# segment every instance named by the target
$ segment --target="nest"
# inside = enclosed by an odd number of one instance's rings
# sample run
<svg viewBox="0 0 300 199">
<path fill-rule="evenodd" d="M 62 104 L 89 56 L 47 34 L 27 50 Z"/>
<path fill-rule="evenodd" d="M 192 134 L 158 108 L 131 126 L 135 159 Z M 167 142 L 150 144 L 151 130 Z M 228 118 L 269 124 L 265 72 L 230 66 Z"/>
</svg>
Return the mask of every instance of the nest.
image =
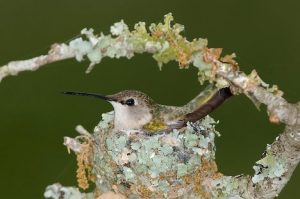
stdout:
<svg viewBox="0 0 300 199">
<path fill-rule="evenodd" d="M 91 172 L 95 179 L 97 192 L 102 193 L 108 192 L 113 190 L 122 194 L 130 198 L 179 198 L 183 196 L 209 198 L 209 194 L 205 189 L 205 178 L 213 178 L 218 175 L 216 165 L 214 161 L 215 157 L 215 148 L 214 139 L 217 132 L 214 127 L 216 122 L 212 118 L 208 116 L 195 123 L 190 123 L 184 128 L 167 133 L 148 134 L 140 131 L 124 131 L 117 132 L 113 130 L 113 112 L 103 114 L 102 120 L 97 126 L 93 135 L 93 151 L 90 155 L 91 164 L 93 168 Z"/>
</svg>

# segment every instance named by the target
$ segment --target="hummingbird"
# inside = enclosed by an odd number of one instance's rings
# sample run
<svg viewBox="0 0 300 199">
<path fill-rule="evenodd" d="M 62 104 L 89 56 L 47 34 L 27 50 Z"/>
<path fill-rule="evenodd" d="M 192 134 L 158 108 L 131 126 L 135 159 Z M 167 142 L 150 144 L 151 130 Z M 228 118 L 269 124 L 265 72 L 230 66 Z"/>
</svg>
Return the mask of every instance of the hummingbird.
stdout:
<svg viewBox="0 0 300 199">
<path fill-rule="evenodd" d="M 169 132 L 174 129 L 179 129 L 185 126 L 189 122 L 196 122 L 211 112 L 227 99 L 232 96 L 232 94 L 229 87 L 222 88 L 218 88 L 213 84 L 209 84 L 204 90 L 188 103 L 182 106 L 171 106 L 159 104 L 157 103 L 145 93 L 135 90 L 126 90 L 110 95 L 103 95 L 95 93 L 78 92 L 68 91 L 63 93 L 68 95 L 89 96 L 104 100 L 110 103 L 114 109 L 114 129 L 119 131 L 136 130 L 141 130 L 148 133 L 161 132 Z"/>
</svg>

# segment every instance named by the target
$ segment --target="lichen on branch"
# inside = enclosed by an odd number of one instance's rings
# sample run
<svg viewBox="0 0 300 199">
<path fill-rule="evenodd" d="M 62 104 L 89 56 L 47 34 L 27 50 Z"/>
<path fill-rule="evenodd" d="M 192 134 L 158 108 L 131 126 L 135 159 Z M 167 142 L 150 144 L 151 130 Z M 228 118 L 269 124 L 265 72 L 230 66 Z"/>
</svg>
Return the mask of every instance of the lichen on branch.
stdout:
<svg viewBox="0 0 300 199">
<path fill-rule="evenodd" d="M 72 40 L 67 44 L 54 44 L 48 54 L 37 58 L 21 61 L 11 62 L 5 65 L 0 68 L 0 80 L 9 75 L 17 75 L 19 72 L 27 70 L 36 70 L 41 66 L 46 64 L 64 59 L 75 57 L 77 61 L 81 61 L 87 58 L 90 62 L 90 66 L 87 70 L 89 73 L 94 65 L 100 63 L 104 57 L 115 58 L 125 57 L 132 58 L 135 53 L 151 53 L 160 66 L 173 60 L 178 62 L 181 68 L 185 68 L 195 60 L 199 54 L 194 54 L 197 52 L 199 53 L 205 49 L 207 45 L 207 40 L 199 38 L 189 42 L 181 33 L 184 29 L 184 25 L 176 24 L 172 25 L 173 18 L 172 14 L 165 15 L 164 23 L 150 24 L 148 31 L 144 22 L 140 22 L 136 24 L 131 32 L 123 20 L 112 25 L 110 29 L 111 34 L 105 35 L 102 33 L 99 35 L 94 34 L 94 30 L 85 28 L 81 32 L 82 37 Z M 203 69 L 205 67 L 198 63 L 197 66 Z"/>
<path fill-rule="evenodd" d="M 101 62 L 103 58 L 118 58 L 125 57 L 129 59 L 133 57 L 136 53 L 150 53 L 157 62 L 160 68 L 166 63 L 173 61 L 179 62 L 179 68 L 187 68 L 192 65 L 199 69 L 198 75 L 201 85 L 206 81 L 215 82 L 218 87 L 225 87 L 231 85 L 235 94 L 244 93 L 257 105 L 259 105 L 259 101 L 240 86 L 236 84 L 225 75 L 223 74 L 224 70 L 234 72 L 239 72 L 239 68 L 238 64 L 234 59 L 236 54 L 226 55 L 221 58 L 222 48 L 208 48 L 206 39 L 199 38 L 190 41 L 181 34 L 184 29 L 183 25 L 177 23 L 173 24 L 173 15 L 170 13 L 164 16 L 164 22 L 156 24 L 152 23 L 147 30 L 145 22 L 140 22 L 134 25 L 133 30 L 130 30 L 127 24 L 122 20 L 114 24 L 110 28 L 111 34 L 104 35 L 103 33 L 95 34 L 93 29 L 84 28 L 81 32 L 81 37 L 72 40 L 68 43 L 56 44 L 53 45 L 47 55 L 44 55 L 27 60 L 10 62 L 0 68 L 0 81 L 5 77 L 11 75 L 16 75 L 20 72 L 28 70 L 36 70 L 42 66 L 49 63 L 75 57 L 78 62 L 88 58 L 90 64 L 86 71 L 89 74 L 95 65 Z M 269 90 L 269 85 L 264 83 L 257 75 L 245 76 L 248 80 L 257 85 L 263 85 L 266 89 L 277 93 L 281 93 L 276 86 Z M 237 81 L 246 81 L 243 79 Z"/>
</svg>

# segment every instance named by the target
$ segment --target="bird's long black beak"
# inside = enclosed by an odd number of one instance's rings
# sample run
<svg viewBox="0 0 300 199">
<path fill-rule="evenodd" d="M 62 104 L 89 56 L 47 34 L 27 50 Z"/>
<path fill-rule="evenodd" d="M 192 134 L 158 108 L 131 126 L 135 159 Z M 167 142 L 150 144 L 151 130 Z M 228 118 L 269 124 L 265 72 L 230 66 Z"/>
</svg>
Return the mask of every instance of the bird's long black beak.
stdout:
<svg viewBox="0 0 300 199">
<path fill-rule="evenodd" d="M 65 91 L 67 92 L 63 92 L 63 94 L 70 95 L 85 96 L 95 97 L 96 98 L 108 101 L 115 101 L 115 99 L 113 97 L 109 96 L 102 95 L 94 93 L 77 92 L 70 91 Z"/>
</svg>

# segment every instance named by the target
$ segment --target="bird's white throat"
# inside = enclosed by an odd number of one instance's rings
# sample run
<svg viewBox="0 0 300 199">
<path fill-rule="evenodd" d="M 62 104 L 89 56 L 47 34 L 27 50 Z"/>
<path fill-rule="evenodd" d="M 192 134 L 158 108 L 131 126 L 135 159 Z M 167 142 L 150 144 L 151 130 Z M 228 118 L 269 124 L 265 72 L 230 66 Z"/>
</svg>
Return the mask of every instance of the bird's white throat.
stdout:
<svg viewBox="0 0 300 199">
<path fill-rule="evenodd" d="M 142 105 L 129 106 L 116 102 L 112 101 L 110 102 L 114 108 L 114 128 L 117 130 L 125 130 L 142 129 L 142 127 L 146 124 L 151 121 L 152 117 L 152 115 L 147 107 L 143 107 Z"/>
</svg>

